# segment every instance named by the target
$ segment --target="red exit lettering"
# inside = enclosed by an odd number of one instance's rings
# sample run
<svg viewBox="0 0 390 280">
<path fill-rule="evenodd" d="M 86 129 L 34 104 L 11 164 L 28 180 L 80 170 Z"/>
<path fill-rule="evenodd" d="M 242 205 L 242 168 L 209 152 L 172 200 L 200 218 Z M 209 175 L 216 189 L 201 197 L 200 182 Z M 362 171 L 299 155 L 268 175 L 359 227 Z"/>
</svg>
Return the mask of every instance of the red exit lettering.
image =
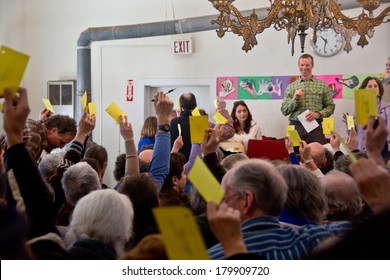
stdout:
<svg viewBox="0 0 390 280">
<path fill-rule="evenodd" d="M 188 53 L 190 52 L 189 45 L 190 41 L 186 40 L 188 41 L 174 41 L 173 44 L 173 52 L 178 54 L 183 53 Z"/>
</svg>

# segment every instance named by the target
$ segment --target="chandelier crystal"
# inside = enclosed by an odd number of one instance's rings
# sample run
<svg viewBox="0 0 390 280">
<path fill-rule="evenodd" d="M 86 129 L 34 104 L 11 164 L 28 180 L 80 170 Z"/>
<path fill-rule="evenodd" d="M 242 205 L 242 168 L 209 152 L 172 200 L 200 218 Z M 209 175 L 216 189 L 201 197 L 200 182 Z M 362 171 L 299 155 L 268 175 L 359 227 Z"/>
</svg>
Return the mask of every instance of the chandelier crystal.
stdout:
<svg viewBox="0 0 390 280">
<path fill-rule="evenodd" d="M 221 39 L 228 31 L 243 37 L 244 43 L 242 49 L 247 52 L 258 44 L 256 35 L 262 33 L 266 28 L 273 27 L 278 31 L 285 29 L 287 33 L 288 44 L 292 44 L 291 54 L 294 55 L 294 45 L 297 34 L 300 39 L 301 51 L 303 54 L 306 35 L 309 28 L 313 29 L 313 39 L 315 44 L 317 30 L 323 30 L 332 28 L 343 36 L 346 43 L 344 49 L 348 54 L 352 49 L 351 40 L 354 35 L 360 35 L 357 45 L 363 47 L 368 44 L 367 37 L 372 38 L 374 31 L 374 27 L 386 22 L 390 22 L 390 7 L 385 8 L 376 18 L 372 12 L 381 5 L 382 0 L 357 0 L 362 8 L 362 13 L 356 17 L 350 17 L 346 16 L 341 12 L 339 4 L 334 0 L 270 0 L 270 7 L 265 18 L 259 19 L 254 8 L 252 13 L 248 16 L 243 16 L 239 10 L 232 3 L 236 0 L 207 0 L 221 13 L 216 20 L 212 20 L 211 24 L 219 24 L 217 34 Z"/>
</svg>

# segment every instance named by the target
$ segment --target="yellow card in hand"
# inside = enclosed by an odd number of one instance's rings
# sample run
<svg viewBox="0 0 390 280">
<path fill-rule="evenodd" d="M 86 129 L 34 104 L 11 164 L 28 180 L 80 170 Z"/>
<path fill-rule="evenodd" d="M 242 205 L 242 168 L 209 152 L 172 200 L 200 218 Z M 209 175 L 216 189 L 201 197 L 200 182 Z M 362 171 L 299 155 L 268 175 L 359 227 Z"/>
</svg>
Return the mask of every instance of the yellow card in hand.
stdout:
<svg viewBox="0 0 390 280">
<path fill-rule="evenodd" d="M 89 103 L 88 104 L 89 114 L 92 116 L 96 116 L 96 106 L 95 102 L 91 102 Z"/>
<path fill-rule="evenodd" d="M 127 115 L 122 111 L 120 107 L 113 102 L 106 108 L 106 112 L 118 123 L 120 123 L 120 116 L 122 116 L 123 117 Z"/>
<path fill-rule="evenodd" d="M 286 134 L 288 137 L 288 131 L 293 130 L 295 130 L 295 126 L 293 125 L 287 125 L 286 128 Z"/>
<path fill-rule="evenodd" d="M 217 112 L 216 113 L 213 117 L 214 120 L 219 124 L 223 124 L 227 123 L 227 120 L 221 113 Z"/>
<path fill-rule="evenodd" d="M 28 63 L 30 57 L 27 55 L 12 49 L 5 46 L 1 46 L 0 51 L 0 97 L 3 97 L 5 87 L 11 88 L 14 95 L 15 95 L 19 86 Z"/>
<path fill-rule="evenodd" d="M 201 116 L 199 109 L 196 107 L 192 112 L 192 116 Z"/>
<path fill-rule="evenodd" d="M 347 115 L 347 129 L 350 130 L 355 127 L 354 120 L 353 116 L 351 115 Z"/>
<path fill-rule="evenodd" d="M 200 157 L 197 157 L 189 173 L 188 174 L 188 178 L 196 189 L 197 189 L 202 196 L 207 202 L 212 201 L 219 203 L 221 202 L 224 192 L 221 186 L 214 176 L 208 168 Z"/>
<path fill-rule="evenodd" d="M 195 219 L 190 209 L 182 206 L 168 206 L 164 207 L 153 208 L 153 213 L 157 222 L 167 253 L 169 259 L 174 260 L 205 260 L 209 259 L 206 247 L 197 224 L 196 224 Z"/>
<path fill-rule="evenodd" d="M 356 123 L 359 125 L 364 125 L 368 124 L 369 115 L 370 116 L 377 116 L 377 97 L 375 91 L 373 90 L 359 89 L 361 90 L 355 90 L 355 99 L 356 119 Z"/>
<path fill-rule="evenodd" d="M 208 118 L 207 114 L 202 116 L 189 116 L 190 128 L 190 133 L 191 143 L 193 144 L 197 143 L 201 143 L 203 140 L 205 132 L 208 128 Z"/>
<path fill-rule="evenodd" d="M 54 109 L 49 99 L 42 98 L 44 104 L 46 108 L 47 109 L 52 113 L 54 114 L 54 112 L 55 114 Z"/>
<path fill-rule="evenodd" d="M 85 91 L 81 98 L 82 108 L 83 112 L 84 111 L 87 105 L 87 92 Z"/>
<path fill-rule="evenodd" d="M 290 137 L 294 146 L 299 146 L 300 144 L 301 139 L 299 135 L 297 130 L 290 130 L 289 129 L 288 134 Z"/>
<path fill-rule="evenodd" d="M 322 123 L 323 129 L 323 133 L 326 134 L 331 134 L 334 130 L 334 118 L 323 118 L 323 125 Z"/>
</svg>

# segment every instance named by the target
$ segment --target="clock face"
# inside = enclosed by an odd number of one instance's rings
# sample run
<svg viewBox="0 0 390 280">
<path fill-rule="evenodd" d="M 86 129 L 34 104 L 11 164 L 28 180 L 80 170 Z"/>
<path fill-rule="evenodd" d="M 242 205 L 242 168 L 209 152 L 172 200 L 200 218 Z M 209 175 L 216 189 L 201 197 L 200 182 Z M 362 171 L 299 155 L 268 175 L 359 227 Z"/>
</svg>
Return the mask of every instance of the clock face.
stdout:
<svg viewBox="0 0 390 280">
<path fill-rule="evenodd" d="M 340 50 L 343 44 L 343 39 L 341 35 L 341 34 L 336 33 L 333 29 L 329 28 L 322 31 L 318 30 L 317 31 L 317 36 L 316 34 L 317 40 L 315 45 L 312 37 L 311 41 L 311 45 L 314 52 L 316 54 L 323 57 L 327 57 L 332 56 L 338 53 Z"/>
</svg>

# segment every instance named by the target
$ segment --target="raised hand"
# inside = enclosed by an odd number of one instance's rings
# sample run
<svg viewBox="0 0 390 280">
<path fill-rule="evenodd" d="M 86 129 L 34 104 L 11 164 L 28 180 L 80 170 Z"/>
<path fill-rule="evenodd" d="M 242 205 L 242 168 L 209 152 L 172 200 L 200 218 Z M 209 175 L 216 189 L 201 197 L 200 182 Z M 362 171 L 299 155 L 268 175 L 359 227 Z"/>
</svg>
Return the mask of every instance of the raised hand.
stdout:
<svg viewBox="0 0 390 280">
<path fill-rule="evenodd" d="M 242 253 L 246 253 L 247 251 L 245 244 L 243 240 L 241 229 L 241 216 L 239 211 L 229 207 L 224 203 L 220 205 L 214 202 L 210 201 L 207 205 L 207 215 L 209 224 L 215 236 L 221 244 L 224 249 L 225 257 L 229 257 L 236 254 Z"/>
<path fill-rule="evenodd" d="M 332 132 L 330 139 L 330 144 L 334 152 L 340 151 L 340 142 L 339 135 L 336 133 Z"/>
<path fill-rule="evenodd" d="M 128 120 L 127 116 L 124 117 L 120 116 L 120 133 L 122 137 L 125 141 L 134 139 L 134 135 L 132 125 Z"/>
<path fill-rule="evenodd" d="M 154 96 L 154 105 L 157 117 L 158 123 L 159 125 L 168 124 L 170 123 L 170 115 L 173 109 L 173 101 L 163 92 L 157 92 Z"/>
<path fill-rule="evenodd" d="M 18 144 L 23 143 L 23 131 L 26 120 L 30 112 L 30 108 L 28 102 L 27 93 L 27 89 L 19 87 L 15 99 L 12 94 L 12 90 L 8 88 L 4 89 L 4 97 L 5 99 L 3 111 L 4 117 L 3 126 L 4 124 L 4 129 L 7 140 L 8 148 L 14 145 Z"/>
<path fill-rule="evenodd" d="M 205 132 L 204 138 L 201 144 L 201 146 L 202 154 L 205 155 L 213 153 L 215 153 L 218 147 L 220 140 L 221 131 L 221 127 L 218 125 L 213 128 L 210 128 L 207 130 Z"/>
<path fill-rule="evenodd" d="M 288 136 L 283 140 L 285 140 L 285 144 L 286 150 L 287 150 L 289 154 L 294 152 L 294 146 L 292 141 L 290 137 Z"/>
<path fill-rule="evenodd" d="M 384 165 L 383 156 L 382 158 L 381 153 L 385 145 L 387 140 L 387 136 L 389 132 L 387 131 L 384 119 L 382 117 L 378 117 L 377 120 L 374 117 L 370 116 L 365 133 L 365 145 L 367 152 L 368 157 L 373 159 L 379 164 Z"/>
<path fill-rule="evenodd" d="M 39 120 L 44 121 L 53 115 L 53 113 L 46 108 L 45 108 L 41 110 L 39 114 Z"/>
<path fill-rule="evenodd" d="M 358 142 L 359 142 L 357 133 L 355 129 L 356 128 L 351 128 L 350 133 L 345 142 L 347 147 L 352 151 L 358 149 Z"/>
<path fill-rule="evenodd" d="M 178 153 L 180 149 L 184 146 L 183 139 L 183 137 L 182 136 L 178 136 L 174 142 L 171 152 L 172 153 Z"/>
<path fill-rule="evenodd" d="M 78 124 L 77 131 L 75 138 L 75 140 L 83 144 L 89 134 L 92 132 L 95 127 L 96 123 L 96 118 L 95 116 L 91 116 L 88 112 L 88 107 L 86 107 L 83 112 L 81 116 Z"/>
<path fill-rule="evenodd" d="M 381 166 L 376 163 L 374 159 L 366 159 L 362 158 L 356 163 L 352 164 L 350 168 L 353 176 L 358 185 L 358 186 L 363 197 L 366 202 L 371 208 L 375 213 L 381 212 L 383 210 L 390 207 L 390 176 L 387 170 Z"/>
</svg>

